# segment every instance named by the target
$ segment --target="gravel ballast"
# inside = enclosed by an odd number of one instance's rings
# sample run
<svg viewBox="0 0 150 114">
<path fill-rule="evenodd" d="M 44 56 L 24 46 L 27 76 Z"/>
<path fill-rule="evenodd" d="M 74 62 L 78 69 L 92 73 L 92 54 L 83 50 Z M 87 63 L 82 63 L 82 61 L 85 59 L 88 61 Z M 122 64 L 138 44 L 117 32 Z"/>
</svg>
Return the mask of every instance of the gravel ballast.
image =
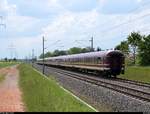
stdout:
<svg viewBox="0 0 150 114">
<path fill-rule="evenodd" d="M 105 87 L 96 86 L 92 84 L 82 81 L 66 76 L 65 76 L 62 74 L 57 73 L 51 70 L 50 68 L 46 67 L 45 71 L 46 75 L 48 75 L 52 74 L 56 79 L 59 83 L 60 84 L 67 89 L 71 91 L 80 97 L 85 98 L 83 99 L 89 100 L 86 102 L 89 102 L 96 106 L 99 110 L 100 107 L 107 107 L 108 110 L 106 111 L 126 112 L 150 112 L 150 102 L 141 101 L 137 99 L 133 98 L 129 96 L 124 95 L 120 93 L 113 91 L 109 89 L 103 88 Z M 41 68 L 39 65 L 36 65 L 35 68 L 41 71 L 42 66 Z"/>
</svg>

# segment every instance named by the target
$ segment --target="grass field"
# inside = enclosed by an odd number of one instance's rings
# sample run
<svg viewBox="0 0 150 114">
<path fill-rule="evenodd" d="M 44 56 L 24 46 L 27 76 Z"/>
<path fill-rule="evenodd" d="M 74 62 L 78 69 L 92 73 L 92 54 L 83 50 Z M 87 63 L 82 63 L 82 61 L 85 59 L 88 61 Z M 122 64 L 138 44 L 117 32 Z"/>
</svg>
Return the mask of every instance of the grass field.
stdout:
<svg viewBox="0 0 150 114">
<path fill-rule="evenodd" d="M 127 79 L 140 81 L 148 83 L 150 83 L 150 67 L 141 67 L 139 66 L 135 67 L 137 66 L 132 67 L 134 66 L 130 67 L 132 66 L 126 68 L 126 70 L 125 75 L 120 75 L 119 77 Z"/>
<path fill-rule="evenodd" d="M 23 64 L 22 63 L 19 67 L 20 73 L 20 79 L 19 83 L 21 88 L 23 92 L 23 99 L 26 105 L 28 113 L 29 112 L 94 112 L 94 111 L 74 98 L 74 97 L 67 93 L 62 89 L 58 86 L 54 80 L 48 80 L 42 76 L 37 72 L 33 70 L 31 66 Z"/>
<path fill-rule="evenodd" d="M 16 62 L 0 62 L 0 68 L 2 68 L 10 66 L 17 64 L 19 63 Z"/>
</svg>

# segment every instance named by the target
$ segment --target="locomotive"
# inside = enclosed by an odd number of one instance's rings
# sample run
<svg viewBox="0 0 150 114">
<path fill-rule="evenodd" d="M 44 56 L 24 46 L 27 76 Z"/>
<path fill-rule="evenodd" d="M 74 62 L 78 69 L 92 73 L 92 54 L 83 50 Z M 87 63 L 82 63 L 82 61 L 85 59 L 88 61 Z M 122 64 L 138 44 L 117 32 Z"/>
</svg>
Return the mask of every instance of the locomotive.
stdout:
<svg viewBox="0 0 150 114">
<path fill-rule="evenodd" d="M 65 69 L 78 70 L 78 71 L 87 72 L 87 73 L 90 72 L 101 74 L 104 76 L 111 77 L 116 77 L 117 75 L 124 74 L 125 70 L 125 58 L 124 54 L 120 51 L 116 50 L 111 50 L 107 51 L 93 52 L 77 54 L 54 57 L 46 58 L 45 57 L 44 64 L 48 66 L 57 67 Z M 37 63 L 38 64 L 43 64 L 43 60 L 41 59 L 39 59 Z"/>
</svg>

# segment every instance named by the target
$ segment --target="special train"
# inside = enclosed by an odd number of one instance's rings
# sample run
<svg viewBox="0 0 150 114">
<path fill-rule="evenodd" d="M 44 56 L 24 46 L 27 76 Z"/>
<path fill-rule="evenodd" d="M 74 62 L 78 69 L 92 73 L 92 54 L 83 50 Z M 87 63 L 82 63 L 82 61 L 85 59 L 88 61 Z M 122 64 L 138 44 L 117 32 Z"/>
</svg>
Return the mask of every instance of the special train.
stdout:
<svg viewBox="0 0 150 114">
<path fill-rule="evenodd" d="M 45 58 L 44 63 L 45 65 L 54 67 L 58 67 L 66 69 L 76 70 L 84 72 L 91 72 L 101 74 L 108 77 L 116 77 L 117 75 L 124 74 L 125 70 L 125 58 L 124 54 L 120 51 L 116 50 L 112 50 L 108 51 L 92 52 L 79 54 L 69 55 L 55 57 Z M 39 59 L 37 63 L 39 64 L 43 64 L 43 60 L 41 59 Z"/>
</svg>

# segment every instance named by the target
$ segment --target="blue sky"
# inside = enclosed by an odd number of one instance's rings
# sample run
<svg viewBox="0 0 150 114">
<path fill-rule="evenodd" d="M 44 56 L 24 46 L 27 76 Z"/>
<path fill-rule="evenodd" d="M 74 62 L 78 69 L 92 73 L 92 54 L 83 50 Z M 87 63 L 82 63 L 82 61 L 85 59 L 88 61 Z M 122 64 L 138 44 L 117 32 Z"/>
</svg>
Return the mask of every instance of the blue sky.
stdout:
<svg viewBox="0 0 150 114">
<path fill-rule="evenodd" d="M 150 0 L 0 0 L 0 16 L 3 16 L 3 19 L 0 19 L 0 23 L 6 23 L 6 28 L 0 26 L 0 42 L 1 46 L 0 51 L 0 58 L 15 56 L 19 58 L 23 58 L 30 56 L 33 48 L 35 51 L 35 55 L 38 56 L 42 51 L 42 36 L 45 36 L 46 42 L 47 51 L 52 51 L 56 49 L 67 49 L 75 46 L 82 47 L 91 46 L 89 41 L 92 36 L 94 36 L 94 47 L 100 47 L 105 50 L 113 48 L 123 40 L 125 40 L 128 34 L 133 31 L 139 31 L 143 34 L 148 34 L 150 31 L 149 25 L 150 26 L 149 20 L 150 16 Z M 14 47 L 11 52 L 10 47 Z"/>
</svg>

